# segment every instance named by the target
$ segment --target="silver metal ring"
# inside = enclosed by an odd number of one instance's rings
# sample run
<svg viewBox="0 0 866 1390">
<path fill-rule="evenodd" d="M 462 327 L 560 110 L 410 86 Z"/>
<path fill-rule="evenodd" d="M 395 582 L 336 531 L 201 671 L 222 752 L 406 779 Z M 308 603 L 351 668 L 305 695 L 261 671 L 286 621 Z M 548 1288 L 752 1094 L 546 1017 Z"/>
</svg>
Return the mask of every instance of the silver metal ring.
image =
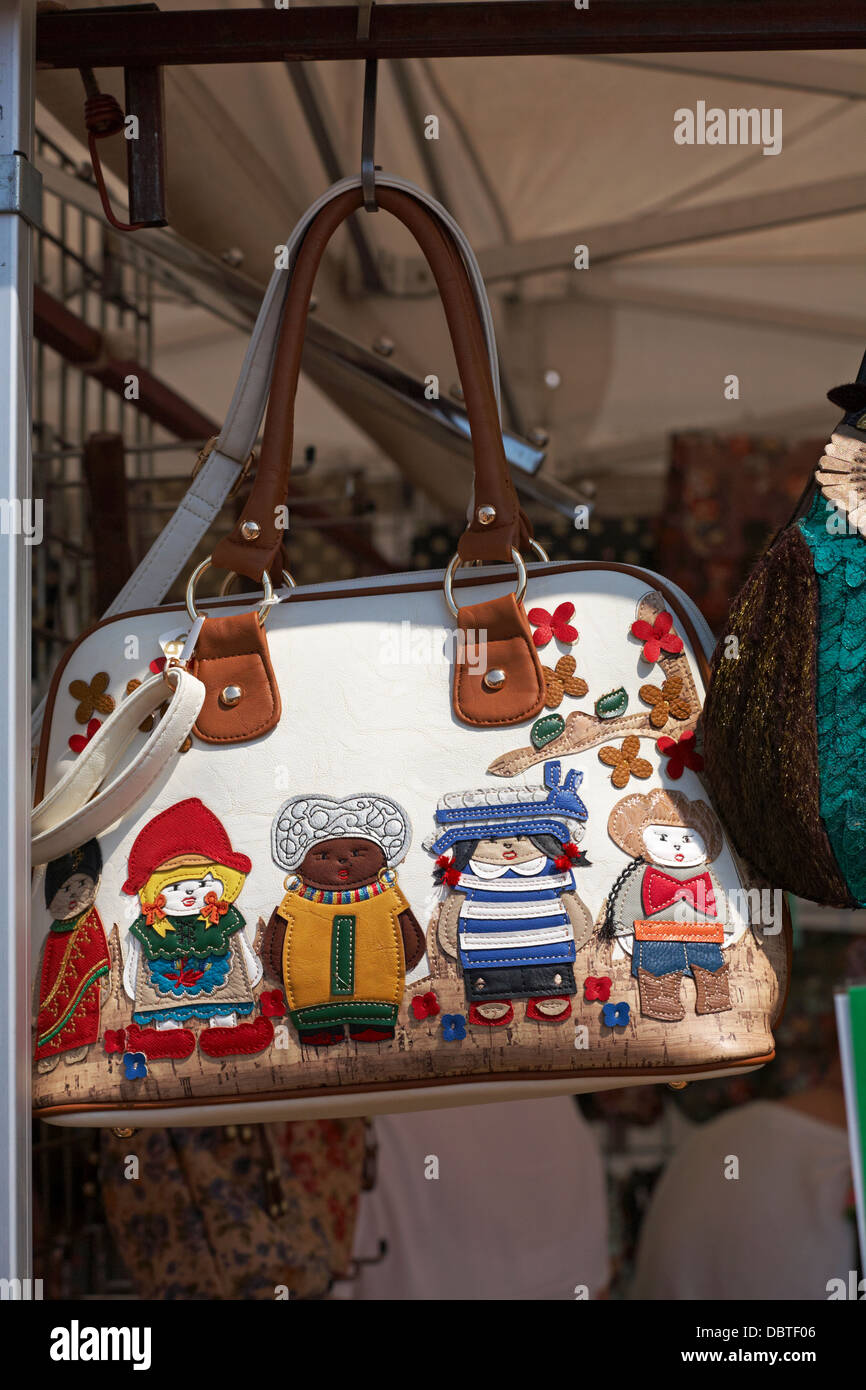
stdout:
<svg viewBox="0 0 866 1390">
<path fill-rule="evenodd" d="M 454 576 L 462 561 L 458 551 L 452 558 L 445 572 L 443 587 L 446 604 L 453 617 L 457 617 L 459 612 L 453 593 L 453 582 Z M 511 554 L 517 573 L 517 586 L 514 592 L 515 599 L 518 604 L 522 602 L 525 594 L 527 582 L 527 573 L 525 564 L 520 554 L 516 549 L 512 547 Z"/>
<path fill-rule="evenodd" d="M 227 597 L 233 580 L 239 577 L 236 571 L 228 571 L 218 591 L 220 597 Z M 288 570 L 282 569 L 282 578 L 285 585 L 292 589 L 297 587 L 297 582 L 292 574 Z"/>
<path fill-rule="evenodd" d="M 186 605 L 187 611 L 192 621 L 196 621 L 201 615 L 195 607 L 195 589 L 200 578 L 211 566 L 213 558 L 209 556 L 199 564 L 193 572 L 188 583 L 186 591 Z M 273 601 L 273 586 L 269 575 L 266 570 L 262 575 L 263 599 L 258 611 L 258 620 L 260 627 L 264 626 Z"/>
<path fill-rule="evenodd" d="M 528 542 L 530 547 L 542 562 L 549 562 L 550 557 L 546 551 L 537 540 L 532 539 Z"/>
</svg>

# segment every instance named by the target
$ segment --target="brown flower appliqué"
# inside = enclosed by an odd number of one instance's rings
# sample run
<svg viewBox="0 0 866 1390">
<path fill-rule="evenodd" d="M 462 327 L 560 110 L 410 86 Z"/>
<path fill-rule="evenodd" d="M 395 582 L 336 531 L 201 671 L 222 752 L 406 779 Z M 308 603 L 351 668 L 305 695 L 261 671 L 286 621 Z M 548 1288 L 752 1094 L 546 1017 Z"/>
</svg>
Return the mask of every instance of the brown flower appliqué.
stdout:
<svg viewBox="0 0 866 1390">
<path fill-rule="evenodd" d="M 664 681 L 660 688 L 649 684 L 641 686 L 639 692 L 640 699 L 645 703 L 652 706 L 650 721 L 654 728 L 663 728 L 669 718 L 677 720 L 686 720 L 692 711 L 689 699 L 683 695 L 683 681 L 681 677 L 670 677 Z"/>
<path fill-rule="evenodd" d="M 573 655 L 564 655 L 557 662 L 554 669 L 542 665 L 545 687 L 545 708 L 554 709 L 560 705 L 565 694 L 578 698 L 586 694 L 589 686 L 583 679 L 575 676 L 576 660 Z"/>
<path fill-rule="evenodd" d="M 649 761 L 639 756 L 640 750 L 640 738 L 635 735 L 629 735 L 624 739 L 620 749 L 610 744 L 599 748 L 599 759 L 613 769 L 611 783 L 620 790 L 626 786 L 631 776 L 643 779 L 650 777 L 653 769 Z"/>
<path fill-rule="evenodd" d="M 107 672 L 98 672 L 89 683 L 79 679 L 73 681 L 68 685 L 69 693 L 79 702 L 74 716 L 77 723 L 87 725 L 95 713 L 109 714 L 115 709 L 115 700 L 106 693 L 110 678 Z"/>
<path fill-rule="evenodd" d="M 168 700 L 159 707 L 157 712 L 148 716 L 139 726 L 139 730 L 146 733 L 151 731 L 157 722 L 157 718 L 163 714 L 168 706 Z M 131 679 L 126 686 L 126 695 L 130 695 L 143 683 L 137 679 Z M 192 745 L 192 739 L 188 736 L 178 751 L 183 753 L 189 750 Z"/>
</svg>

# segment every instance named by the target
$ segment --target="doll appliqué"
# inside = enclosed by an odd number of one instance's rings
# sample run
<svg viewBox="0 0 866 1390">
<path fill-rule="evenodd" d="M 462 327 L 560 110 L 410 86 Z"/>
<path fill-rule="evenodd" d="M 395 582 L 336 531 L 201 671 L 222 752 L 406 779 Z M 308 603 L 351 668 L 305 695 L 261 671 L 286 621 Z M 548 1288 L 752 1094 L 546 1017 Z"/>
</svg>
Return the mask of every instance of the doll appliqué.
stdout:
<svg viewBox="0 0 866 1390">
<path fill-rule="evenodd" d="M 94 904 L 102 870 L 102 856 L 97 839 L 92 839 L 79 848 L 47 865 L 44 882 L 45 905 L 52 919 L 43 952 L 40 972 L 35 1055 L 39 1073 L 52 1071 L 62 1056 L 70 1066 L 83 1061 L 99 1034 L 102 981 L 111 967 L 103 924 Z"/>
<path fill-rule="evenodd" d="M 404 859 L 411 837 L 409 818 L 403 808 L 386 796 L 364 793 L 337 799 L 317 794 L 296 795 L 282 806 L 272 825 L 272 851 L 275 862 L 289 873 L 285 896 L 271 916 L 262 953 L 270 971 L 284 986 L 291 1020 L 302 1043 L 322 1046 L 343 1042 L 346 1028 L 352 1042 L 384 1042 L 393 1039 L 407 972 L 423 958 L 426 938 L 398 884 L 394 866 Z"/>
<path fill-rule="evenodd" d="M 686 1015 L 682 995 L 683 976 L 691 976 L 696 986 L 696 1014 L 723 1012 L 731 1008 L 728 967 L 722 951 L 731 943 L 736 927 L 727 910 L 725 895 L 710 866 L 722 850 L 723 836 L 717 816 L 704 801 L 688 799 L 683 793 L 658 788 L 646 794 L 626 796 L 613 807 L 607 827 L 612 840 L 633 860 L 612 886 L 600 935 L 603 940 L 632 946 L 632 975 L 637 979 L 642 1015 L 666 1021 L 679 1021 Z"/>
<path fill-rule="evenodd" d="M 254 989 L 263 974 L 262 964 L 245 938 L 245 919 L 235 904 L 252 866 L 248 855 L 235 850 L 221 821 L 197 798 L 186 799 L 165 810 L 144 826 L 131 847 L 123 892 L 138 897 L 140 912 L 129 928 L 129 946 L 124 973 L 124 987 L 133 1004 L 133 1024 L 127 1031 L 127 1046 L 152 1058 L 189 1056 L 195 1048 L 195 1036 L 186 1025 L 194 1020 L 205 1025 L 198 1037 L 200 1051 L 212 1057 L 260 1053 L 274 1039 L 271 1019 L 255 1015 Z"/>
<path fill-rule="evenodd" d="M 462 966 L 471 1024 L 490 1027 L 502 1026 L 513 1018 L 513 999 L 527 999 L 526 1017 L 539 1022 L 560 1022 L 571 1016 L 576 952 L 590 938 L 593 917 L 578 895 L 576 872 L 589 863 L 575 844 L 581 838 L 588 811 L 577 793 L 584 774 L 571 770 L 561 783 L 561 763 L 555 760 L 544 764 L 544 787 L 504 786 L 445 795 L 437 806 L 436 819 L 441 831 L 424 844 L 438 858 L 433 878 L 448 890 L 439 915 L 438 935 L 441 948 Z"/>
</svg>

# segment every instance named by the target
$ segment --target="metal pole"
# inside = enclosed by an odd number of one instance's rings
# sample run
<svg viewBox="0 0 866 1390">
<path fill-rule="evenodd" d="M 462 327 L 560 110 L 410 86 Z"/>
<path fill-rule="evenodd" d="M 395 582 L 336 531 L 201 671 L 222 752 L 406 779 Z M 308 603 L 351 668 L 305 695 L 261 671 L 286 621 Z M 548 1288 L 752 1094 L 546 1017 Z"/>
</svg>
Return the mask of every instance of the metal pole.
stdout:
<svg viewBox="0 0 866 1390">
<path fill-rule="evenodd" d="M 861 0 L 694 0 L 595 0 L 581 10 L 570 0 L 417 0 L 377 5 L 370 38 L 358 38 L 358 4 L 166 11 L 141 7 L 46 11 L 38 19 L 38 58 L 41 66 L 61 68 L 209 64 L 472 56 L 655 53 L 863 48 L 866 44 L 866 21 Z"/>
<path fill-rule="evenodd" d="M 30 549 L 24 530 L 29 530 L 31 543 L 40 533 L 31 486 L 30 427 L 30 376 L 32 349 L 32 224 L 39 219 L 40 183 L 32 163 L 34 36 L 35 6 L 28 0 L 0 0 L 0 508 L 0 740 L 0 871 L 4 888 L 0 902 L 0 991 L 0 1216 L 0 1278 L 23 1281 L 31 1278 L 30 964 L 29 857 Z M 20 1297 L 33 1296 L 28 1286 L 11 1285 Z"/>
</svg>

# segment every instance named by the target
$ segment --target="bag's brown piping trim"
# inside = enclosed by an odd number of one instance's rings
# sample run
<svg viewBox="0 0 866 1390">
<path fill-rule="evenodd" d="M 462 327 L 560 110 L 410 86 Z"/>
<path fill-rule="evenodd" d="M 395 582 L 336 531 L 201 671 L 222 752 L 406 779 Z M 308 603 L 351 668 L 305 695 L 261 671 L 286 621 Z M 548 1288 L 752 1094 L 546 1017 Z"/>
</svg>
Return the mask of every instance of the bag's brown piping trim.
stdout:
<svg viewBox="0 0 866 1390">
<path fill-rule="evenodd" d="M 270 1100 L 303 1100 L 309 1098 L 363 1094 L 379 1094 L 395 1091 L 427 1089 L 446 1085 L 504 1081 L 537 1081 L 616 1077 L 645 1077 L 648 1071 L 653 1070 L 653 1081 L 711 1070 L 715 1072 L 766 1065 L 776 1057 L 774 1050 L 761 1056 L 718 1062 L 688 1064 L 656 1071 L 650 1068 L 602 1068 L 545 1072 L 533 1071 L 507 1072 L 491 1074 L 463 1074 L 452 1077 L 427 1078 L 415 1081 L 397 1081 L 376 1085 L 336 1085 L 299 1090 L 264 1091 L 240 1096 L 227 1096 L 148 1101 L 113 1102 L 100 1104 L 71 1104 L 33 1108 L 34 1118 L 43 1119 L 51 1115 L 111 1110 L 128 1111 L 202 1107 L 210 1105 L 255 1104 Z"/>
<path fill-rule="evenodd" d="M 649 587 L 661 592 L 676 614 L 688 636 L 705 686 L 709 678 L 709 665 L 691 621 L 674 595 L 650 573 L 642 568 L 613 562 L 576 561 L 532 568 L 529 578 L 597 570 L 621 572 L 646 580 Z M 184 604 L 173 604 L 130 611 L 97 621 L 84 631 L 62 656 L 52 679 L 48 693 L 37 762 L 34 797 L 35 804 L 43 797 L 51 722 L 58 688 L 67 664 L 77 649 L 90 635 L 109 624 L 152 613 L 186 611 Z M 441 581 L 434 580 L 387 588 L 364 586 L 299 595 L 299 600 L 304 602 L 346 597 L 362 597 L 436 590 L 441 587 Z M 474 576 L 463 573 L 458 583 L 467 587 L 495 582 L 497 576 Z M 246 599 L 241 598 L 219 601 L 219 606 L 246 604 Z M 208 608 L 208 600 L 201 600 L 201 607 Z"/>
</svg>

